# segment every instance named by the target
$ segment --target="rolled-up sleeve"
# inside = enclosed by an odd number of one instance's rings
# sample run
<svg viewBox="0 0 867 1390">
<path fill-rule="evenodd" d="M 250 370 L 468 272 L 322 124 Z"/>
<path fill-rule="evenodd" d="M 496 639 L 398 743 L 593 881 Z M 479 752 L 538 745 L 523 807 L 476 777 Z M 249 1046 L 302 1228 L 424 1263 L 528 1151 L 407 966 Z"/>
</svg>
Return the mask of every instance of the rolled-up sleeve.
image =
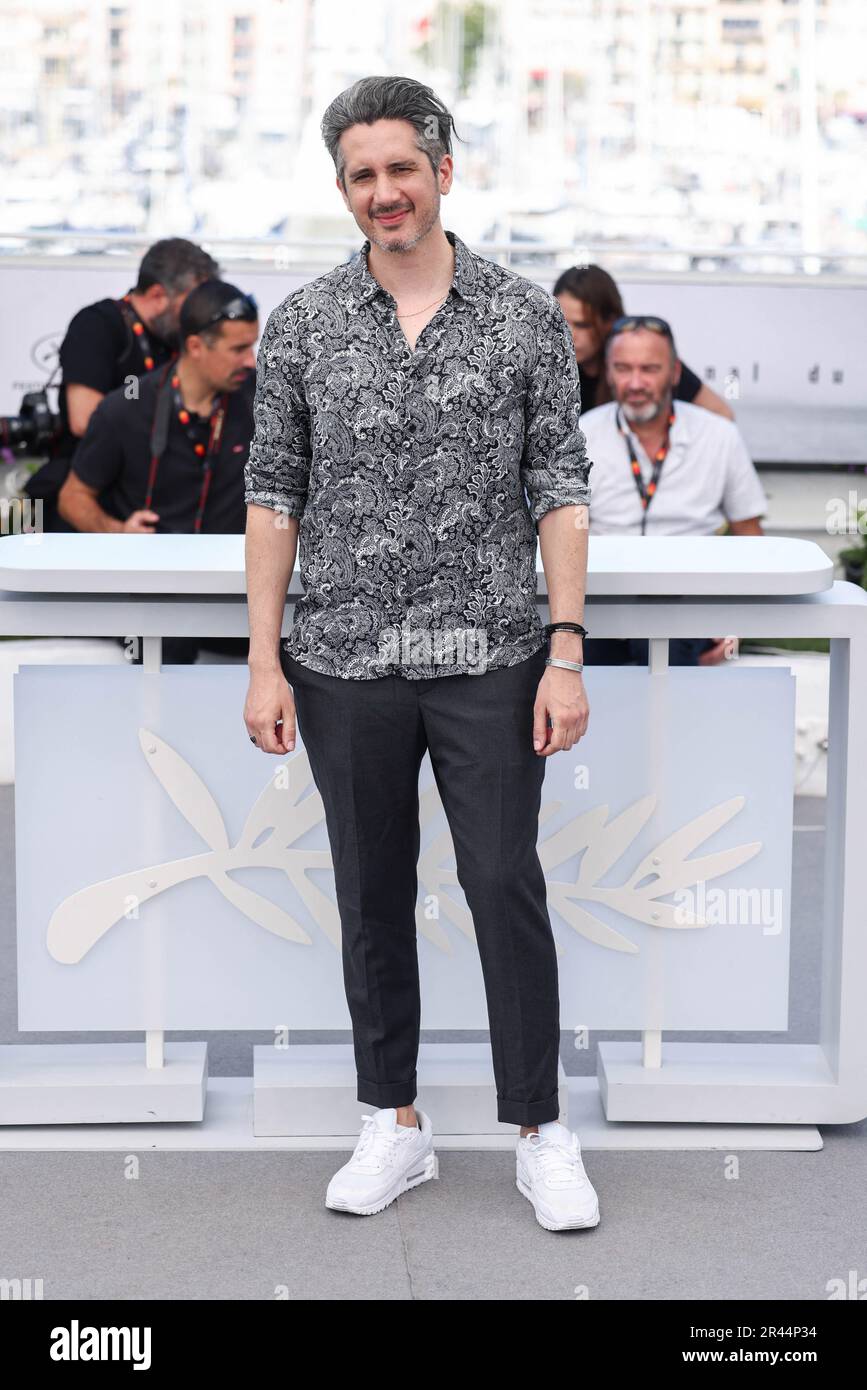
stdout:
<svg viewBox="0 0 867 1390">
<path fill-rule="evenodd" d="M 286 301 L 271 312 L 267 321 L 257 354 L 256 385 L 253 409 L 254 434 L 244 471 L 245 503 L 263 506 L 300 518 L 306 506 L 311 456 L 309 412 L 303 388 L 303 369 L 298 350 L 299 337 L 290 302 Z"/>
<path fill-rule="evenodd" d="M 551 297 L 551 304 L 540 320 L 537 351 L 525 398 L 525 439 L 521 467 L 521 478 L 527 493 L 530 512 L 535 525 L 551 509 L 569 505 L 588 505 L 590 500 L 589 474 L 593 464 L 587 457 L 585 437 L 579 426 L 580 406 L 580 379 L 570 332 L 557 301 Z"/>
</svg>

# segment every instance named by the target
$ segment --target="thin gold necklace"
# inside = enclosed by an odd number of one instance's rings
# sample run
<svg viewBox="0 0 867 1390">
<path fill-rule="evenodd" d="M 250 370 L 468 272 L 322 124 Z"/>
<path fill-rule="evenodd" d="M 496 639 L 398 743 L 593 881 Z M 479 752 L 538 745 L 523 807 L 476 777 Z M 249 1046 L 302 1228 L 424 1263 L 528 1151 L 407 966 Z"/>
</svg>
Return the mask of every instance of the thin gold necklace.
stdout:
<svg viewBox="0 0 867 1390">
<path fill-rule="evenodd" d="M 424 306 L 419 310 L 408 314 L 397 314 L 396 316 L 399 320 L 404 318 L 417 316 L 428 308 L 433 307 L 434 304 L 443 303 L 448 296 L 448 290 L 445 296 L 436 301 L 432 301 L 431 304 Z"/>
</svg>

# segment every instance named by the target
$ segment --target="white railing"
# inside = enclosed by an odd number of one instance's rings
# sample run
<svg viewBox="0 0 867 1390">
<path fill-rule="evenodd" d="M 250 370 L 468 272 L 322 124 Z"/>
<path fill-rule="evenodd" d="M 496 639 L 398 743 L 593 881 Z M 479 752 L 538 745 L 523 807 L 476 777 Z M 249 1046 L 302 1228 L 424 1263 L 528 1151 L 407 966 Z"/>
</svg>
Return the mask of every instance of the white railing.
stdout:
<svg viewBox="0 0 867 1390">
<path fill-rule="evenodd" d="M 832 252 L 752 245 L 710 247 L 694 245 L 676 247 L 650 242 L 571 243 L 525 240 L 470 242 L 478 252 L 505 265 L 560 270 L 580 259 L 581 263 L 601 263 L 621 273 L 635 272 L 705 278 L 714 273 L 792 281 L 801 275 L 813 283 L 819 277 L 867 281 L 867 252 Z M 360 235 L 352 237 L 292 238 L 228 238 L 204 236 L 201 242 L 223 260 L 234 262 L 251 262 L 283 272 L 330 268 L 341 255 L 348 256 L 359 247 Z M 154 234 L 50 231 L 4 232 L 0 226 L 0 260 L 74 256 L 77 262 L 88 256 L 138 259 L 156 238 Z"/>
</svg>

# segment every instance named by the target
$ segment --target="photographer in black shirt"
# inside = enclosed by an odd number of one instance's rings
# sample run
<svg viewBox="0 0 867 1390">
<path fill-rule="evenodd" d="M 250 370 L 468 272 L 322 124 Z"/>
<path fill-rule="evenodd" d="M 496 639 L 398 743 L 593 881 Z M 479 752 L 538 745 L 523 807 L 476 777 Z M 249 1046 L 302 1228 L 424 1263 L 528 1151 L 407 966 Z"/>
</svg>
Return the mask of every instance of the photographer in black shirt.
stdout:
<svg viewBox="0 0 867 1390">
<path fill-rule="evenodd" d="M 157 241 L 143 257 L 135 286 L 119 299 L 106 298 L 83 308 L 73 317 L 58 353 L 62 377 L 57 403 L 61 422 L 60 434 L 49 461 L 31 477 L 26 490 L 33 499 L 42 498 L 46 530 L 71 530 L 56 510 L 57 497 L 69 470 L 70 462 L 96 408 L 105 395 L 132 379 L 165 364 L 176 355 L 180 310 L 190 291 L 205 280 L 219 275 L 219 266 L 202 248 L 183 238 L 171 238 Z"/>
<path fill-rule="evenodd" d="M 259 332 L 257 303 L 235 286 L 213 278 L 201 284 L 186 297 L 180 316 L 180 357 L 106 395 L 94 410 L 57 501 L 62 518 L 79 531 L 144 533 L 239 534 L 245 533 L 244 470 L 253 433 L 253 403 L 256 381 L 254 348 Z M 163 661 L 194 661 L 199 646 L 246 656 L 247 639 L 165 639 Z"/>
</svg>

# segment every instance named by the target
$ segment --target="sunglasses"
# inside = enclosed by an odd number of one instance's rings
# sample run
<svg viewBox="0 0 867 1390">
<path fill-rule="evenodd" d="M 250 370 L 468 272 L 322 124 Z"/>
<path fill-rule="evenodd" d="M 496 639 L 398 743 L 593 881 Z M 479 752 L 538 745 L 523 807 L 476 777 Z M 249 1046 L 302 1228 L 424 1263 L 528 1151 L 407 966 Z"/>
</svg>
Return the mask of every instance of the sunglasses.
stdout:
<svg viewBox="0 0 867 1390">
<path fill-rule="evenodd" d="M 665 336 L 673 342 L 673 334 L 670 325 L 662 318 L 650 315 L 627 315 L 616 318 L 611 329 L 611 336 L 624 332 L 640 329 L 647 329 Z"/>
<path fill-rule="evenodd" d="M 258 306 L 254 296 L 243 294 L 231 300 L 219 310 L 205 323 L 197 331 L 210 327 L 224 320 L 234 321 L 239 320 L 245 320 L 250 321 L 258 317 Z"/>
</svg>

